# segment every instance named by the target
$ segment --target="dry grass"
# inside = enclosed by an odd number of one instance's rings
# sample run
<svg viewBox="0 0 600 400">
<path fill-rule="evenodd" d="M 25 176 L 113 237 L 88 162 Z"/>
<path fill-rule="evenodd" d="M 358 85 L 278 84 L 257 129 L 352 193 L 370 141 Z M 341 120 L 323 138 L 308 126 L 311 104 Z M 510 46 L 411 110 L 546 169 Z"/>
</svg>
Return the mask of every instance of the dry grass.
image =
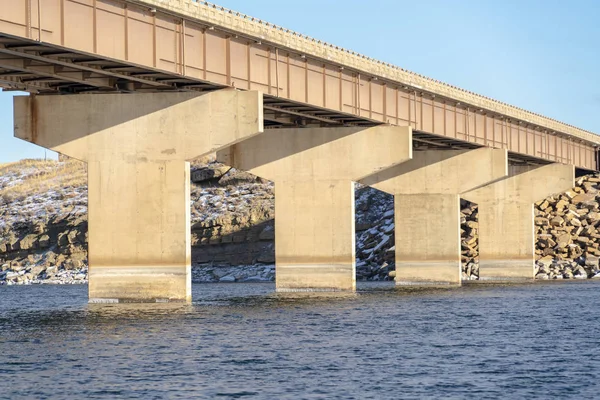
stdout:
<svg viewBox="0 0 600 400">
<path fill-rule="evenodd" d="M 25 159 L 17 162 L 0 164 L 0 197 L 6 204 L 50 191 L 63 192 L 65 188 L 87 186 L 87 167 L 85 163 L 64 156 L 61 161 L 34 159 Z M 215 161 L 215 153 L 200 157 L 190 161 L 193 167 L 202 166 Z"/>
<path fill-rule="evenodd" d="M 47 192 L 51 190 L 60 191 L 67 187 L 78 187 L 86 185 L 87 181 L 87 167 L 85 163 L 72 159 L 59 162 L 53 160 L 49 161 L 41 160 L 26 159 L 14 163 L 0 164 L 0 180 L 4 177 L 9 178 L 8 184 L 0 185 L 0 197 L 4 198 L 6 203 L 30 196 Z"/>
</svg>

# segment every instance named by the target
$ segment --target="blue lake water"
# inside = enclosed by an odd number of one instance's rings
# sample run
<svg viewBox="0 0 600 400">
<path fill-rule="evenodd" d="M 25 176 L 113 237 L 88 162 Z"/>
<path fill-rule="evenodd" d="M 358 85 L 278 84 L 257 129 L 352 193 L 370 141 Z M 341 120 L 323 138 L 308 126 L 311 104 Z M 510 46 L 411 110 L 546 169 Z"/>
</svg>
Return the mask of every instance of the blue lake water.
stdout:
<svg viewBox="0 0 600 400">
<path fill-rule="evenodd" d="M 427 399 L 468 398 L 592 399 L 600 397 L 600 282 L 552 282 L 527 285 L 501 286 L 474 285 L 450 290 L 398 290 L 387 284 L 362 284 L 355 295 L 275 294 L 273 284 L 206 284 L 193 286 L 194 302 L 190 305 L 87 305 L 87 286 L 60 286 L 0 287 L 0 398 L 19 399 L 67 398 L 205 399 Z"/>
</svg>

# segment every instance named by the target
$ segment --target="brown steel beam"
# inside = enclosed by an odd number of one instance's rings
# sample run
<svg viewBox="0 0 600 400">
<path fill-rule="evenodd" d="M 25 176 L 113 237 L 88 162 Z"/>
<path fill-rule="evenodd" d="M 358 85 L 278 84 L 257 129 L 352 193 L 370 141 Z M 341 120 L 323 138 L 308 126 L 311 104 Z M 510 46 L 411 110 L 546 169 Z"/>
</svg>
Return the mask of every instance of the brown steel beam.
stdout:
<svg viewBox="0 0 600 400">
<path fill-rule="evenodd" d="M 9 71 L 2 72 L 0 73 L 0 77 L 10 76 L 15 77 L 29 76 L 32 75 L 31 73 L 27 72 L 20 71 L 8 70 Z"/>
<path fill-rule="evenodd" d="M 4 45 L 0 44 L 0 54 L 7 54 L 19 57 L 23 57 L 28 59 L 71 68 L 75 68 L 84 71 L 98 73 L 106 76 L 134 81 L 152 86 L 161 87 L 170 86 L 170 85 L 143 78 L 130 77 L 129 75 L 116 73 L 109 71 L 105 71 L 104 69 L 85 65 L 84 63 L 79 63 L 64 61 L 57 59 L 51 58 L 14 50 L 7 49 Z"/>
<path fill-rule="evenodd" d="M 103 78 L 85 77 L 83 72 L 73 71 L 58 71 L 56 66 L 50 65 L 34 65 L 28 60 L 21 58 L 0 58 L 0 68 L 9 69 L 52 78 L 59 80 L 77 83 L 85 85 L 100 87 L 112 87 L 112 84 L 109 79 Z"/>
<path fill-rule="evenodd" d="M 264 109 L 267 110 L 287 114 L 293 115 L 306 118 L 315 120 L 329 124 L 337 125 L 341 125 L 342 123 L 330 119 L 312 115 L 309 113 L 304 113 L 291 110 L 287 108 L 271 107 L 273 106 L 263 105 Z"/>
<path fill-rule="evenodd" d="M 27 84 L 23 83 L 19 80 L 15 80 L 10 77 L 0 77 L 0 86 L 2 86 L 4 91 L 26 91 L 34 93 L 38 93 L 41 91 L 55 91 L 45 85 Z"/>
<path fill-rule="evenodd" d="M 309 121 L 330 126 L 391 124 L 412 126 L 414 130 L 432 134 L 421 138 L 435 145 L 465 148 L 482 146 L 501 147 L 517 154 L 524 153 L 536 159 L 542 157 L 550 161 L 573 163 L 580 167 L 596 168 L 595 136 L 578 129 L 574 134 L 567 125 L 558 125 L 563 131 L 556 134 L 532 122 L 556 126 L 550 119 L 540 119 L 531 113 L 531 123 L 518 114 L 504 114 L 503 109 L 474 104 L 455 90 L 436 94 L 375 75 L 308 54 L 300 54 L 268 40 L 253 40 L 218 26 L 207 27 L 200 21 L 187 18 L 183 15 L 167 17 L 161 7 L 152 15 L 125 0 L 111 0 L 116 12 L 98 7 L 90 15 L 62 7 L 60 12 L 46 14 L 43 43 L 29 25 L 29 33 L 19 33 L 31 10 L 24 5 L 21 12 L 0 20 L 0 53 L 34 61 L 26 65 L 32 73 L 31 79 L 49 77 L 58 79 L 62 91 L 115 90 L 119 91 L 210 90 L 232 86 L 246 90 L 262 90 L 265 94 L 265 110 L 279 120 Z M 0 5 L 7 7 L 20 7 L 11 0 L 0 0 Z M 573 137 L 587 139 L 585 143 L 573 141 Z M 60 0 L 65 3 L 80 3 L 74 0 Z M 139 24 L 140 18 L 147 19 L 146 24 Z M 46 86 L 45 91 L 56 90 Z"/>
<path fill-rule="evenodd" d="M 454 149 L 461 149 L 461 147 L 450 145 L 445 144 L 441 144 L 438 142 L 428 140 L 421 138 L 413 138 L 413 141 L 427 144 L 436 147 L 434 148 Z"/>
</svg>

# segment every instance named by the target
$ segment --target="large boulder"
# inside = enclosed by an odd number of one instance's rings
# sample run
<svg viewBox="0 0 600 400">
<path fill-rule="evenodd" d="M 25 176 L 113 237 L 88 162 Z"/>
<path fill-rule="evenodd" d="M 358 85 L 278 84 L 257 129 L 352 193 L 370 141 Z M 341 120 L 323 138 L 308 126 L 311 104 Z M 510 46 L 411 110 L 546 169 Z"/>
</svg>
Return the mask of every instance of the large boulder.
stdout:
<svg viewBox="0 0 600 400">
<path fill-rule="evenodd" d="M 230 170 L 230 167 L 221 165 L 208 165 L 208 166 L 200 168 L 191 172 L 191 181 L 195 183 L 199 183 L 212 180 L 221 178 L 224 175 Z"/>
<path fill-rule="evenodd" d="M 595 200 L 596 195 L 593 193 L 583 193 L 576 195 L 571 201 L 571 203 L 577 205 L 577 204 Z"/>
</svg>

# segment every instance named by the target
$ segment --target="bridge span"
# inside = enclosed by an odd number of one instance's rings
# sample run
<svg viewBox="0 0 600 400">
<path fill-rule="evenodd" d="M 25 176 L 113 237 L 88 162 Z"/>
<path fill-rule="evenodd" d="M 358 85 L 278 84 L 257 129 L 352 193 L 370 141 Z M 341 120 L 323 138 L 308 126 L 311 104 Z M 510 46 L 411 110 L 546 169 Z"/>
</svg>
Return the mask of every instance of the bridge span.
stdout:
<svg viewBox="0 0 600 400">
<path fill-rule="evenodd" d="M 482 280 L 520 280 L 533 278 L 534 251 L 533 202 L 572 187 L 575 167 L 582 172 L 599 170 L 599 135 L 396 67 L 209 3 L 186 0 L 0 0 L 0 88 L 30 92 L 33 96 L 15 98 L 15 136 L 89 163 L 89 228 L 90 300 L 95 301 L 190 300 L 189 159 L 216 151 L 223 162 L 275 181 L 277 290 L 355 290 L 353 182 L 359 181 L 395 195 L 397 285 L 457 285 L 461 283 L 459 198 L 466 198 L 480 204 L 480 272 Z"/>
</svg>

